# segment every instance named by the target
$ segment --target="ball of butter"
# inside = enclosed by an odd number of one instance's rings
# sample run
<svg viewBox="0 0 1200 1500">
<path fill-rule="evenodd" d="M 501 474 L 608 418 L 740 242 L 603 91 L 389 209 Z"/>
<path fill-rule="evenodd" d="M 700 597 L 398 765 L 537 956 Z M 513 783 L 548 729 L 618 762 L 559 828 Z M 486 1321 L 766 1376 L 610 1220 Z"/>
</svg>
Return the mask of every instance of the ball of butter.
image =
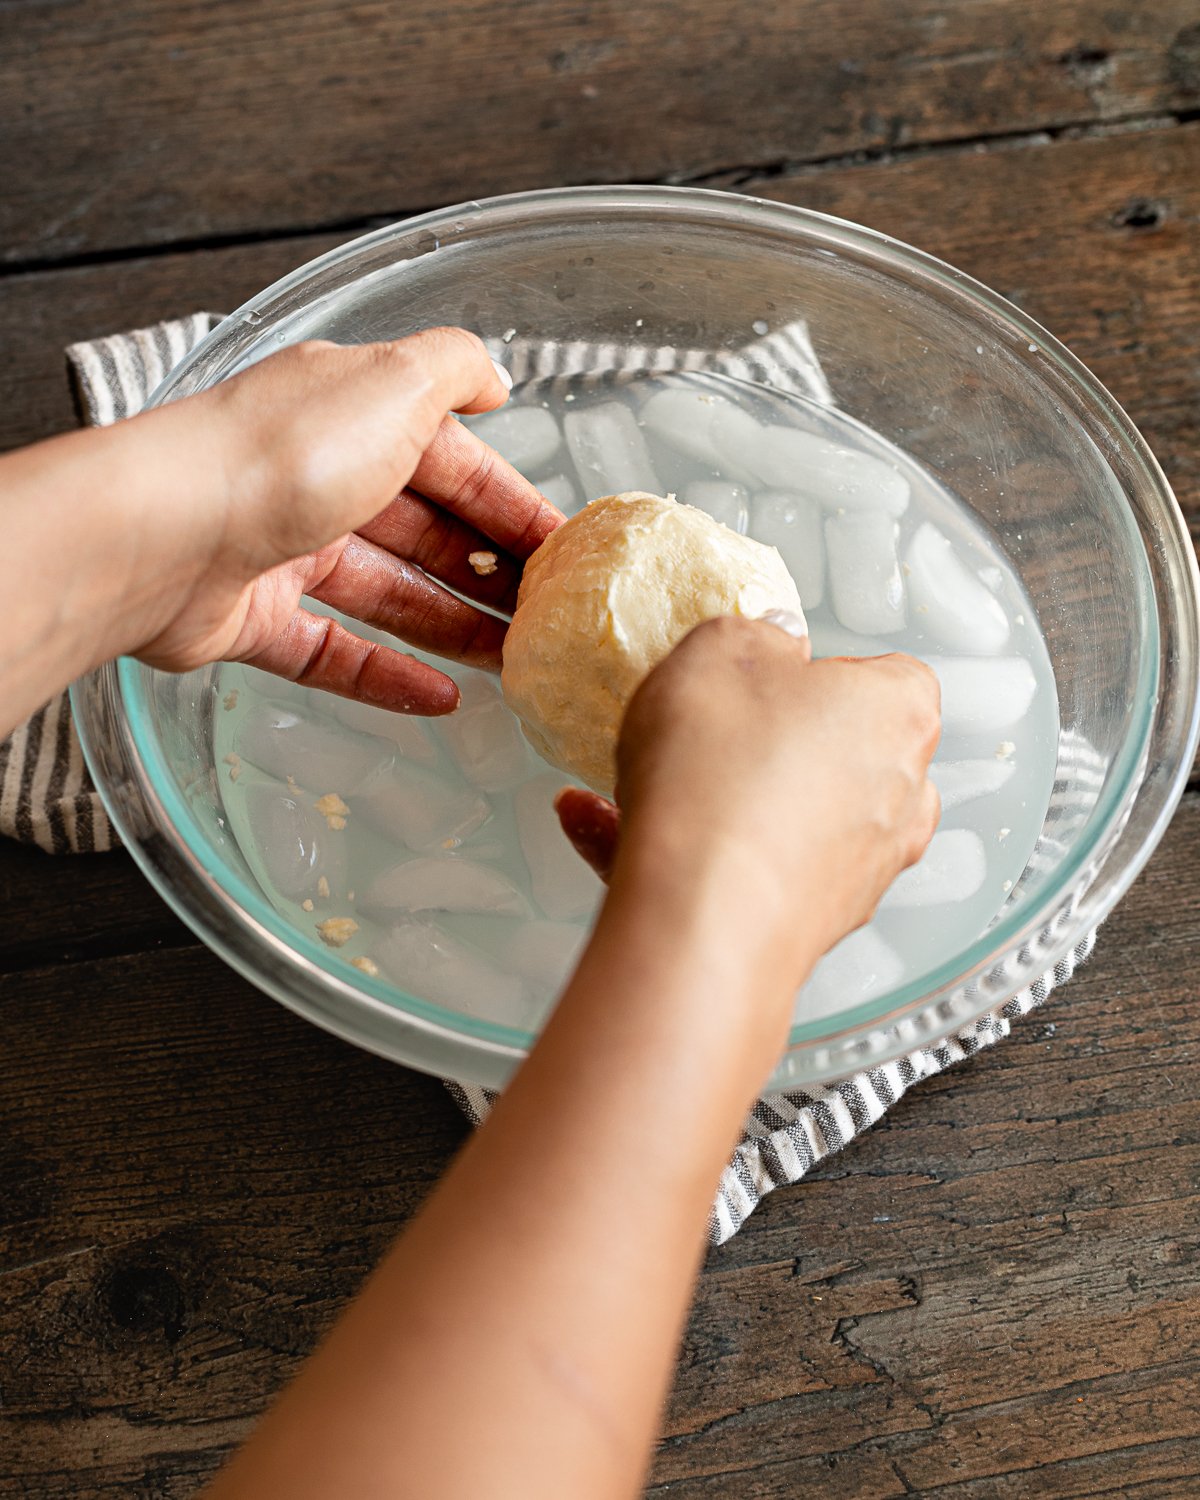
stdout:
<svg viewBox="0 0 1200 1500">
<path fill-rule="evenodd" d="M 550 535 L 525 565 L 516 608 L 504 645 L 502 687 L 531 744 L 545 759 L 602 792 L 611 793 L 615 782 L 617 741 L 626 706 L 642 680 L 693 627 L 710 618 L 728 614 L 756 618 L 775 608 L 803 616 L 795 585 L 777 550 L 727 529 L 704 512 L 670 499 L 635 491 L 596 500 Z"/>
</svg>

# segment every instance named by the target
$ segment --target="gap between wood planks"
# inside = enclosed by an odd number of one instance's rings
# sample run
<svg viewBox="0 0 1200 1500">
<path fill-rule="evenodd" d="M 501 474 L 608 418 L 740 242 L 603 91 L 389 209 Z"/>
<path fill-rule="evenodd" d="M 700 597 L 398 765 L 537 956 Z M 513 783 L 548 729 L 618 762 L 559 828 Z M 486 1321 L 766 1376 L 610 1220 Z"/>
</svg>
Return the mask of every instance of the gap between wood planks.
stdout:
<svg viewBox="0 0 1200 1500">
<path fill-rule="evenodd" d="M 648 179 L 629 179 L 636 184 L 675 187 L 711 187 L 734 191 L 753 181 L 808 177 L 856 166 L 887 164 L 932 156 L 952 156 L 990 150 L 1023 150 L 1068 141 L 1142 132 L 1165 132 L 1200 120 L 1200 107 L 1174 111 L 1120 116 L 1102 122 L 1083 120 L 1029 130 L 983 133 L 960 139 L 874 147 L 822 157 L 728 164 L 693 173 L 667 174 Z M 312 221 L 257 231 L 244 231 L 171 239 L 150 244 L 134 244 L 59 256 L 0 260 L 0 281 L 16 275 L 101 266 L 124 261 L 223 249 L 271 241 L 285 241 L 325 233 L 359 234 L 447 206 L 441 203 L 408 205 L 364 216 Z"/>
</svg>

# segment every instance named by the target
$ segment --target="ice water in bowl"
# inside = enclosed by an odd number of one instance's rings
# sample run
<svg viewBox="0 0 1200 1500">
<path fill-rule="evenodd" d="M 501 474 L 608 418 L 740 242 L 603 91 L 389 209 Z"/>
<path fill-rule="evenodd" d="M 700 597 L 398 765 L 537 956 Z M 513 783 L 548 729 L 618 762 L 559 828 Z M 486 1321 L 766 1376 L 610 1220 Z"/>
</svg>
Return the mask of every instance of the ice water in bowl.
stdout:
<svg viewBox="0 0 1200 1500">
<path fill-rule="evenodd" d="M 942 822 L 923 860 L 894 883 L 872 922 L 829 953 L 797 996 L 796 1021 L 819 1021 L 921 978 L 966 950 L 1013 899 L 1043 825 L 1055 771 L 1059 723 L 1053 672 L 1035 612 L 1003 553 L 969 510 L 919 464 L 852 418 L 810 401 L 719 375 L 676 374 L 531 381 L 517 389 L 504 409 L 468 422 L 568 515 L 598 496 L 629 490 L 669 493 L 781 551 L 803 600 L 816 657 L 907 651 L 932 664 L 942 684 L 944 733 L 931 771 L 943 798 Z M 269 901 L 297 928 L 317 933 L 346 962 L 432 1004 L 525 1032 L 537 1031 L 573 966 L 601 898 L 601 884 L 576 856 L 558 828 L 552 798 L 569 779 L 536 757 L 489 676 L 427 657 L 459 682 L 463 706 L 445 719 L 416 720 L 297 689 L 240 665 L 220 669 L 214 737 L 229 825 Z"/>
</svg>

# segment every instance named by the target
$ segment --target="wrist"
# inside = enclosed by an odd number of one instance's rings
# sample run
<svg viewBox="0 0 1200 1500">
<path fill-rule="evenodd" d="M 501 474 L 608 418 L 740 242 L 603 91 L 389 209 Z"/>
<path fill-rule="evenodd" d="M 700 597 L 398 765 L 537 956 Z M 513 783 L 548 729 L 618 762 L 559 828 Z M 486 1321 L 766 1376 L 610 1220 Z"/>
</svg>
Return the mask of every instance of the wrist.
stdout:
<svg viewBox="0 0 1200 1500">
<path fill-rule="evenodd" d="M 650 987 L 657 993 L 678 995 L 681 1025 L 691 1033 L 702 1010 L 704 1023 L 723 1046 L 742 1056 L 752 1080 L 760 1082 L 786 1043 L 796 991 L 825 949 L 818 933 L 808 919 L 804 902 L 760 866 L 751 867 L 739 848 L 711 849 L 698 859 L 693 849 L 673 848 L 668 841 L 625 838 L 622 843 L 601 925 L 619 929 L 615 952 L 641 955 L 641 963 L 656 971 Z"/>
<path fill-rule="evenodd" d="M 63 435 L 0 459 L 0 481 L 6 537 L 13 556 L 21 561 L 7 584 L 9 610 L 15 624 L 0 655 L 0 699 L 7 728 L 79 675 L 126 648 L 124 627 L 128 573 L 130 504 L 113 454 L 114 438 L 108 429 Z"/>
<path fill-rule="evenodd" d="M 699 920 L 708 928 L 735 940 L 743 961 L 789 977 L 792 989 L 800 984 L 825 950 L 821 872 L 799 858 L 787 870 L 742 834 L 718 829 L 700 819 L 685 827 L 678 820 L 625 819 L 612 882 L 655 894 L 654 903 L 676 913 L 679 921 Z"/>
</svg>

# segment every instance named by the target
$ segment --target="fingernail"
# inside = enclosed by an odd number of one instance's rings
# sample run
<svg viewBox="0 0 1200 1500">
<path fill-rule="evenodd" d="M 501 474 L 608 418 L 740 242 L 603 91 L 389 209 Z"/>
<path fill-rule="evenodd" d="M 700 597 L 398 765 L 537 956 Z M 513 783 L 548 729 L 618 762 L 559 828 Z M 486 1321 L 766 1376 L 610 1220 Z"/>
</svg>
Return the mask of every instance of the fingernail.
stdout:
<svg viewBox="0 0 1200 1500">
<path fill-rule="evenodd" d="M 809 634 L 807 624 L 803 616 L 788 610 L 775 609 L 767 612 L 760 617 L 763 622 L 774 625 L 793 637 L 799 639 L 807 638 Z"/>
<path fill-rule="evenodd" d="M 513 386 L 512 376 L 503 365 L 493 359 L 492 362 L 498 377 L 504 385 L 507 390 L 511 391 Z"/>
</svg>

